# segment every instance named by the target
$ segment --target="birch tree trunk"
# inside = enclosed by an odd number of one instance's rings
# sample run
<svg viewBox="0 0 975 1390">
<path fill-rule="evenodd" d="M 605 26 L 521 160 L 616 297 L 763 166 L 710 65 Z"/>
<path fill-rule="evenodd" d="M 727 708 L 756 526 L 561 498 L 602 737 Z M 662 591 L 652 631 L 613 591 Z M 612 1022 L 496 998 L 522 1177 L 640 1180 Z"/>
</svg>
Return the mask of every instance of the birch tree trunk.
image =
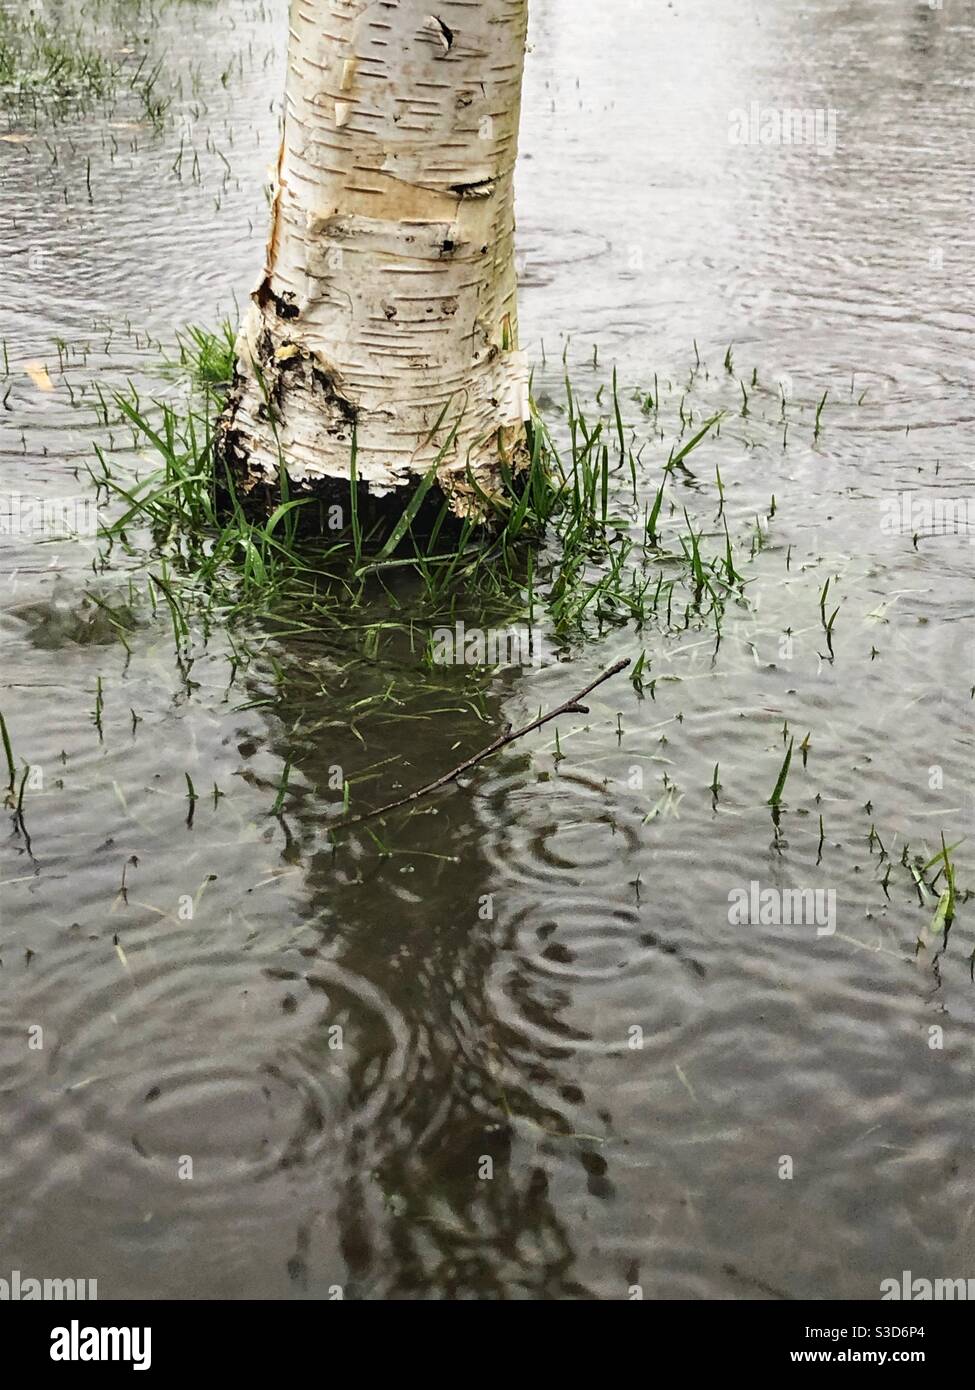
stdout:
<svg viewBox="0 0 975 1390">
<path fill-rule="evenodd" d="M 238 339 L 236 380 L 217 436 L 241 492 L 266 509 L 279 499 L 282 464 L 291 496 L 311 493 L 332 500 L 348 494 L 353 435 L 360 492 L 402 503 L 438 458 L 437 481 L 455 513 L 479 515 L 478 499 L 467 478 L 468 465 L 485 492 L 498 487 L 501 461 L 516 469 L 523 462 L 528 373 L 517 343 L 513 190 L 528 0 L 292 0 L 284 133 L 274 187 L 266 264 Z"/>
</svg>

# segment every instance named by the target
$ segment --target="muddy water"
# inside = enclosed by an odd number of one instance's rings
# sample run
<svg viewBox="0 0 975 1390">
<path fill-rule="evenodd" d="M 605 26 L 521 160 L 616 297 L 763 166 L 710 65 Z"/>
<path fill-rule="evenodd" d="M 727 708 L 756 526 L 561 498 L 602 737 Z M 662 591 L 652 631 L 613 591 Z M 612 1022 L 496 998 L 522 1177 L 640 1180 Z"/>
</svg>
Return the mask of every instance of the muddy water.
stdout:
<svg viewBox="0 0 975 1390">
<path fill-rule="evenodd" d="M 119 552 L 95 573 L 93 543 L 3 536 L 0 701 L 19 768 L 32 766 L 21 823 L 7 814 L 0 843 L 0 1272 L 97 1278 L 100 1296 L 604 1297 L 876 1297 L 886 1276 L 975 1277 L 972 1062 L 975 1021 L 967 842 L 955 851 L 959 909 L 946 945 L 928 930 L 942 885 L 918 890 L 906 865 L 964 839 L 971 819 L 972 537 L 962 528 L 911 539 L 927 506 L 971 497 L 973 270 L 969 175 L 975 21 L 968 6 L 892 3 L 577 5 L 535 0 L 519 189 L 523 333 L 557 432 L 564 354 L 578 391 L 594 393 L 617 365 L 628 422 L 644 431 L 640 501 L 653 498 L 681 409 L 730 412 L 674 483 L 675 500 L 715 534 L 716 466 L 749 595 L 715 631 L 606 626 L 558 643 L 541 669 L 429 668 L 407 642 L 368 642 L 359 628 L 282 635 L 274 623 L 196 626 L 179 659 L 167 615 L 138 600 L 145 563 Z M 106 0 L 84 18 L 118 54 L 143 42 L 173 103 L 157 130 L 124 90 L 82 112 L 32 115 L 6 95 L 0 128 L 7 358 L 0 463 L 3 496 L 88 497 L 95 383 L 171 393 L 155 344 L 187 322 L 213 324 L 251 289 L 262 248 L 264 173 L 277 139 L 284 5 Z M 615 679 L 569 717 L 516 745 L 418 812 L 329 845 L 336 768 L 362 807 L 383 802 L 579 689 L 616 658 L 646 650 L 652 687 Z M 733 920 L 728 894 L 750 886 L 820 891 L 824 916 L 792 924 Z M 767 110 L 818 108 L 827 149 L 777 145 Z M 767 805 L 791 735 L 796 745 L 778 828 Z M 95 599 L 129 606 L 122 639 Z M 639 399 L 659 393 L 661 439 Z M 909 525 L 883 521 L 911 493 Z"/>
</svg>

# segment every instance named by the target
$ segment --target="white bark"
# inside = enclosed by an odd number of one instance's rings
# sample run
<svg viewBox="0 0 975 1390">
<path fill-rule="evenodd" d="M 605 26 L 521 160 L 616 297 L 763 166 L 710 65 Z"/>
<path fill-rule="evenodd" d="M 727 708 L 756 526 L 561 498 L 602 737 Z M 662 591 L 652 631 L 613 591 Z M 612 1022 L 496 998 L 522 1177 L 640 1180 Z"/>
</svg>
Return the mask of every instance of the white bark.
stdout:
<svg viewBox="0 0 975 1390">
<path fill-rule="evenodd" d="M 456 512 L 478 511 L 465 475 L 468 464 L 488 492 L 499 480 L 499 456 L 513 463 L 522 457 L 528 376 L 517 338 L 513 190 L 528 0 L 292 0 L 284 135 L 275 182 L 266 266 L 238 340 L 238 377 L 222 427 L 223 449 L 245 491 L 277 492 L 279 465 L 284 463 L 292 493 L 348 486 L 354 426 L 358 477 L 374 496 L 411 488 L 427 473 L 458 419 L 456 438 L 438 466 L 438 480 Z"/>
</svg>

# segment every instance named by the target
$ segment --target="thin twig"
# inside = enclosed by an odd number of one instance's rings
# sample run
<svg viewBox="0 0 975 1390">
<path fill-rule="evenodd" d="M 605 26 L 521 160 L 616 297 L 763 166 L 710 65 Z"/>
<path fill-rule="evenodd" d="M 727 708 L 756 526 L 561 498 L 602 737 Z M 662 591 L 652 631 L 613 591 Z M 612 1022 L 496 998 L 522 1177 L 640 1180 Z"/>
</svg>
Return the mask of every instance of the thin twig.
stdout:
<svg viewBox="0 0 975 1390">
<path fill-rule="evenodd" d="M 440 777 L 397 800 L 330 826 L 329 830 L 344 829 L 378 817 L 412 803 L 446 785 L 499 750 L 563 714 L 587 714 L 590 710 L 580 702 L 595 688 L 630 665 L 630 658 L 622 658 L 571 699 L 544 715 L 515 731 L 508 725 L 504 732 L 489 745 Z"/>
</svg>

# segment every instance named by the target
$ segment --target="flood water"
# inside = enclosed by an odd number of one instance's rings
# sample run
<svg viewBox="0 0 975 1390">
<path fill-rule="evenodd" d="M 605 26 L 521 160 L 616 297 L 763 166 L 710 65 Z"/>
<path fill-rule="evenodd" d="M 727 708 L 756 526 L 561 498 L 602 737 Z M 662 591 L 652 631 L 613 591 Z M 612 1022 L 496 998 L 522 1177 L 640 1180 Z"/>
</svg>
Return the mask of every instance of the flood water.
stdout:
<svg viewBox="0 0 975 1390">
<path fill-rule="evenodd" d="M 127 603 L 147 564 L 121 551 L 96 567 L 97 542 L 0 536 L 0 701 L 16 762 L 36 770 L 22 810 L 0 824 L 0 1274 L 97 1278 L 100 1297 L 595 1298 L 877 1298 L 885 1277 L 975 1278 L 971 864 L 974 537 L 965 525 L 916 536 L 925 507 L 969 502 L 974 484 L 972 185 L 975 13 L 968 3 L 621 0 L 604 6 L 533 0 L 518 180 L 522 337 L 535 365 L 535 395 L 559 431 L 563 372 L 590 395 L 617 369 L 627 422 L 650 441 L 640 458 L 640 505 L 653 500 L 686 396 L 696 416 L 729 412 L 674 480 L 674 495 L 717 545 L 715 467 L 748 582 L 721 631 L 603 624 L 559 641 L 541 668 L 430 667 L 408 643 L 350 627 L 289 635 L 267 621 L 195 627 L 180 657 L 167 613 L 134 600 L 124 643 L 98 602 Z M 131 71 L 142 43 L 172 104 L 154 126 L 132 89 L 59 113 L 4 92 L 0 112 L 6 375 L 0 385 L 0 494 L 89 495 L 93 440 L 125 459 L 130 433 L 99 426 L 93 395 L 133 381 L 146 397 L 179 391 L 159 360 L 187 322 L 214 326 L 247 298 L 260 266 L 283 83 L 284 0 L 89 0 L 80 22 Z M 617 676 L 573 714 L 510 747 L 443 793 L 331 846 L 338 767 L 360 809 L 389 801 L 645 649 L 652 689 Z M 830 923 L 732 922 L 728 894 L 751 885 L 835 894 Z M 753 109 L 821 111 L 834 148 L 734 140 L 735 116 Z M 958 909 L 947 942 L 929 930 L 943 885 L 917 888 L 909 865 L 934 859 L 942 839 L 954 849 Z M 791 736 L 796 744 L 777 829 L 767 804 Z M 660 431 L 638 403 L 658 380 Z M 883 524 L 909 493 L 911 525 Z"/>
</svg>

